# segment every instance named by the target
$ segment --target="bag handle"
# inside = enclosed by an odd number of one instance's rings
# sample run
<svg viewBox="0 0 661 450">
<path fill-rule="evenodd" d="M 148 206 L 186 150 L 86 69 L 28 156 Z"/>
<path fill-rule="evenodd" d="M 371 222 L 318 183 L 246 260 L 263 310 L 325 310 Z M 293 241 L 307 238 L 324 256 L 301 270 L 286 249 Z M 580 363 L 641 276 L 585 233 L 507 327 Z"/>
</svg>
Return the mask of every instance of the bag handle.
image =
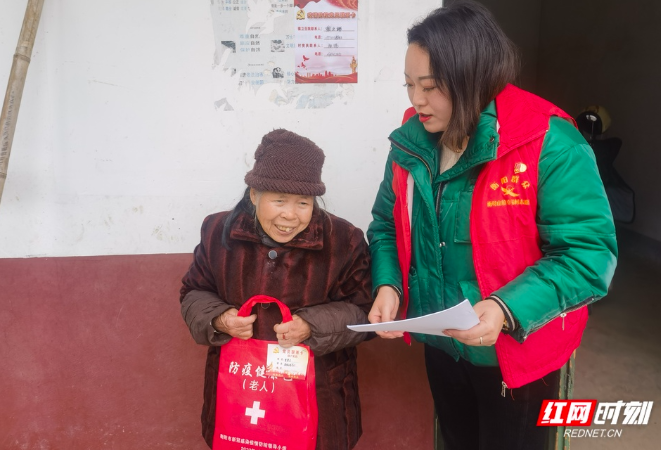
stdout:
<svg viewBox="0 0 661 450">
<path fill-rule="evenodd" d="M 256 304 L 265 303 L 276 303 L 279 308 L 283 318 L 283 323 L 292 321 L 292 318 L 290 310 L 287 306 L 276 298 L 264 295 L 255 295 L 249 299 L 242 305 L 237 314 L 238 316 L 243 317 L 248 317 L 250 314 L 252 309 Z"/>
</svg>

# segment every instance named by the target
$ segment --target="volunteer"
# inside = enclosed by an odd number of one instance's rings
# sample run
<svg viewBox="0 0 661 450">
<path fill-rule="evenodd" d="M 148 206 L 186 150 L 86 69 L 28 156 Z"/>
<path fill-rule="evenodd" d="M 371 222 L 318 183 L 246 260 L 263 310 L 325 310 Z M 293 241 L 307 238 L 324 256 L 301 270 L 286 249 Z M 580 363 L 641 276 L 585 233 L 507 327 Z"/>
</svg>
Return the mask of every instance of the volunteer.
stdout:
<svg viewBox="0 0 661 450">
<path fill-rule="evenodd" d="M 542 400 L 558 397 L 559 371 L 579 345 L 587 319 L 587 305 L 605 296 L 616 265 L 617 248 L 611 212 L 591 149 L 566 113 L 547 101 L 512 85 L 518 70 L 516 50 L 484 6 L 474 2 L 459 1 L 435 10 L 409 30 L 404 72 L 405 88 L 413 108 L 407 121 L 390 135 L 392 145 L 368 230 L 376 298 L 368 319 L 375 323 L 393 320 L 399 310 L 411 318 L 449 308 L 468 298 L 480 322 L 469 330 L 447 330 L 448 337 L 421 334 L 413 336 L 424 344 L 427 374 L 446 450 L 513 449 L 546 449 L 549 428 L 536 426 Z M 385 338 L 402 337 L 402 332 L 379 332 Z"/>
</svg>

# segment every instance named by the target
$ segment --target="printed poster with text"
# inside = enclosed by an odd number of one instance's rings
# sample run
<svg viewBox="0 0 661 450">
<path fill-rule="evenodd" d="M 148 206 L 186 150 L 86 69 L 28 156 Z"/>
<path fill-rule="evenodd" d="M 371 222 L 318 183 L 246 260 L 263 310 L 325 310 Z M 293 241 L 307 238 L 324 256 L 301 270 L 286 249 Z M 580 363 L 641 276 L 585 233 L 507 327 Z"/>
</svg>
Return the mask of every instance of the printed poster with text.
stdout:
<svg viewBox="0 0 661 450">
<path fill-rule="evenodd" d="M 297 9 L 294 41 L 295 45 L 295 80 L 296 84 L 305 83 L 357 83 L 357 69 L 358 65 L 357 42 L 358 0 L 295 0 L 295 5 Z"/>
</svg>

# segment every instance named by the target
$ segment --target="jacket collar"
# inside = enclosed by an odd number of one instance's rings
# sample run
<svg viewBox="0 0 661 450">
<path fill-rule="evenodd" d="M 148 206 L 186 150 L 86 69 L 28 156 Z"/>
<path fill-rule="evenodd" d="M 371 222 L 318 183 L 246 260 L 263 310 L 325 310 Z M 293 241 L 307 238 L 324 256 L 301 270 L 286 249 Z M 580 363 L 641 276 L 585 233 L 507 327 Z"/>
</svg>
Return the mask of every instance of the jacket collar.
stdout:
<svg viewBox="0 0 661 450">
<path fill-rule="evenodd" d="M 479 164 L 496 159 L 496 153 L 499 141 L 499 137 L 496 130 L 497 124 L 495 104 L 493 100 L 481 114 L 475 133 L 470 137 L 467 148 L 457 164 L 443 174 L 441 178 L 450 178 Z M 404 125 L 393 132 L 389 137 L 394 147 L 399 149 L 411 156 L 423 160 L 430 170 L 430 175 L 436 176 L 439 169 L 439 145 L 440 133 L 428 133 L 416 115 L 407 121 Z M 400 153 L 396 158 L 397 163 L 410 170 L 410 157 Z"/>
<path fill-rule="evenodd" d="M 323 250 L 324 222 L 323 216 L 319 208 L 315 208 L 309 225 L 289 242 L 279 246 L 286 248 L 298 248 L 312 250 Z M 274 242 L 263 231 L 260 233 L 261 227 L 258 227 L 256 218 L 245 212 L 241 212 L 234 221 L 230 233 L 230 238 L 233 239 L 263 244 L 269 246 Z"/>
<path fill-rule="evenodd" d="M 453 167 L 443 174 L 443 177 L 449 179 L 471 168 L 483 163 L 496 159 L 499 137 L 497 130 L 497 124 L 496 109 L 494 101 L 491 101 L 481 114 L 475 131 L 469 140 L 467 147 L 459 161 Z"/>
</svg>

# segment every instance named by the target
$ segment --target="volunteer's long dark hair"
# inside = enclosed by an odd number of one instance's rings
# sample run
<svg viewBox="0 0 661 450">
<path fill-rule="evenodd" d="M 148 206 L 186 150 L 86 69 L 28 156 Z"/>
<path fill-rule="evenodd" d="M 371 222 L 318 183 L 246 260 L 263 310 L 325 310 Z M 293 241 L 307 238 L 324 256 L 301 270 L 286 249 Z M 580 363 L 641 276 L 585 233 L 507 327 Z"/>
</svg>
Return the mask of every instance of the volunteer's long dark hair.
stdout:
<svg viewBox="0 0 661 450">
<path fill-rule="evenodd" d="M 519 58 L 516 48 L 495 21 L 488 9 L 482 5 L 471 1 L 457 1 L 446 7 L 436 9 L 420 22 L 407 31 L 408 44 L 417 44 L 429 53 L 431 74 L 435 77 L 436 85 L 451 99 L 453 111 L 448 127 L 441 138 L 441 142 L 452 148 L 460 148 L 466 136 L 471 135 L 476 128 L 481 112 L 507 84 L 515 82 L 519 69 Z"/>
<path fill-rule="evenodd" d="M 256 210 L 250 198 L 250 189 L 249 185 L 246 189 L 242 198 L 232 210 L 225 220 L 223 227 L 222 244 L 227 250 L 230 250 L 230 237 L 231 227 L 238 215 L 244 212 L 254 217 L 255 217 L 255 226 L 257 226 Z M 313 204 L 315 213 L 318 210 L 324 214 L 326 213 L 325 209 L 321 208 L 317 199 L 315 196 Z"/>
</svg>

